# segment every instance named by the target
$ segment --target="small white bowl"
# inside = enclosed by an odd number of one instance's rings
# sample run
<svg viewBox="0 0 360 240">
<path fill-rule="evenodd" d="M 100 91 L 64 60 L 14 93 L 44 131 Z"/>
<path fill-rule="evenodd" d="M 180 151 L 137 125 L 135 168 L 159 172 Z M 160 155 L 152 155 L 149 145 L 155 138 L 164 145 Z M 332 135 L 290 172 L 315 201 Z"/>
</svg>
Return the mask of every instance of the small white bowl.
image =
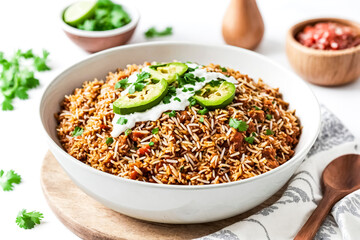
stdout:
<svg viewBox="0 0 360 240">
<path fill-rule="evenodd" d="M 128 42 L 132 36 L 136 28 L 140 18 L 140 15 L 136 7 L 131 4 L 127 2 L 125 3 L 121 1 L 113 0 L 113 2 L 122 5 L 123 9 L 130 15 L 131 21 L 127 24 L 121 27 L 112 30 L 98 31 L 89 31 L 78 29 L 69 25 L 63 21 L 63 16 L 64 12 L 69 6 L 63 9 L 60 14 L 60 24 L 62 28 L 68 37 L 77 45 L 83 49 L 89 52 L 96 52 L 110 48 L 122 45 Z"/>
<path fill-rule="evenodd" d="M 77 186 L 89 195 L 106 206 L 123 214 L 140 219 L 157 222 L 183 224 L 208 222 L 227 218 L 244 212 L 260 204 L 280 189 L 289 179 L 305 157 L 313 144 L 319 132 L 320 126 L 320 112 L 317 100 L 307 84 L 294 74 L 261 55 L 241 48 L 226 46 L 215 46 L 185 43 L 167 42 L 130 45 L 111 49 L 93 55 L 69 68 L 56 77 L 48 87 L 43 95 L 40 108 L 40 117 L 45 130 L 50 149 L 60 164 Z M 61 103 L 65 95 L 73 93 L 74 89 L 81 86 L 84 81 L 88 81 L 95 78 L 104 79 L 108 72 L 113 71 L 118 68 L 123 68 L 128 64 L 140 64 L 146 61 L 171 61 L 175 59 L 181 61 L 193 61 L 202 64 L 217 63 L 240 71 L 247 74 L 255 79 L 261 78 L 272 87 L 279 87 L 284 99 L 290 103 L 290 108 L 295 109 L 303 127 L 302 134 L 294 156 L 289 161 L 275 169 L 261 175 L 235 182 L 213 185 L 189 186 L 165 185 L 129 180 L 96 170 L 67 154 L 62 148 L 56 133 L 57 123 L 53 115 L 59 112 Z"/>
</svg>

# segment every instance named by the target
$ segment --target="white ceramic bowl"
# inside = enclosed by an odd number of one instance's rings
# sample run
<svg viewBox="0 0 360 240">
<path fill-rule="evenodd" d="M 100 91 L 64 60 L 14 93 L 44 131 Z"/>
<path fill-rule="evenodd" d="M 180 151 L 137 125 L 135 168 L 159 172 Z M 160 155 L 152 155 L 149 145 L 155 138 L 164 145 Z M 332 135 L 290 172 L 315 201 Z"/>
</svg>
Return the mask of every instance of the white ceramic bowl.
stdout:
<svg viewBox="0 0 360 240">
<path fill-rule="evenodd" d="M 40 112 L 42 123 L 45 129 L 50 149 L 63 168 L 76 185 L 89 195 L 106 206 L 123 214 L 140 219 L 157 222 L 182 224 L 207 222 L 227 218 L 244 212 L 258 205 L 279 190 L 289 179 L 305 157 L 317 137 L 320 127 L 320 112 L 317 100 L 305 82 L 289 71 L 271 61 L 265 57 L 251 51 L 229 46 L 215 46 L 196 44 L 168 42 L 130 45 L 111 49 L 93 55 L 69 68 L 56 77 L 46 90 L 41 101 Z M 141 64 L 145 61 L 171 61 L 175 59 L 181 61 L 193 61 L 203 64 L 216 63 L 239 70 L 256 79 L 260 77 L 268 84 L 273 87 L 279 87 L 286 101 L 290 102 L 290 108 L 295 109 L 303 127 L 301 138 L 292 159 L 275 169 L 259 176 L 240 181 L 215 185 L 189 186 L 163 185 L 124 179 L 92 168 L 73 158 L 63 150 L 57 137 L 56 130 L 57 123 L 53 115 L 61 109 L 59 105 L 66 94 L 70 94 L 85 81 L 91 80 L 95 78 L 102 79 L 111 71 L 131 63 Z"/>
</svg>

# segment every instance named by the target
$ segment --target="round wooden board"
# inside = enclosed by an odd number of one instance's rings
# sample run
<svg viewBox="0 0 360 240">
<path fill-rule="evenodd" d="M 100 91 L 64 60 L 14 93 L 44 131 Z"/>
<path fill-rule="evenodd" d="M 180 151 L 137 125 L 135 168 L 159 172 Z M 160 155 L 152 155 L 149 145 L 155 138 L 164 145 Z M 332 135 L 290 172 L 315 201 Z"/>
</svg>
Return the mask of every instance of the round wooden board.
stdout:
<svg viewBox="0 0 360 240">
<path fill-rule="evenodd" d="M 41 171 L 41 183 L 43 191 L 48 203 L 53 211 L 63 224 L 78 236 L 84 239 L 107 239 L 111 240 L 128 239 L 145 239 L 149 240 L 156 239 L 192 239 L 210 234 L 249 216 L 263 208 L 270 205 L 280 197 L 284 188 L 259 206 L 245 213 L 225 220 L 214 222 L 201 224 L 181 225 L 161 224 L 142 221 L 121 214 L 107 208 L 82 192 L 70 179 L 58 163 L 52 154 L 48 152 L 44 159 Z"/>
</svg>

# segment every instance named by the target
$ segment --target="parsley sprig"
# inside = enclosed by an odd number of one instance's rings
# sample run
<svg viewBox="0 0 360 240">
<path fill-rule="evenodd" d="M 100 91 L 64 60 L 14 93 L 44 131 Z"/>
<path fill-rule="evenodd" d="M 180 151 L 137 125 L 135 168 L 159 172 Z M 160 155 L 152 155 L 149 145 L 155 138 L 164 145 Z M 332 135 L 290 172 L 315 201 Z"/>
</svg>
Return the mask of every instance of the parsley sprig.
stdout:
<svg viewBox="0 0 360 240">
<path fill-rule="evenodd" d="M 3 191 L 12 191 L 14 186 L 12 185 L 15 184 L 19 184 L 21 181 L 21 176 L 14 172 L 14 170 L 11 170 L 5 173 L 3 170 L 0 170 L 0 186 L 2 187 Z"/>
<path fill-rule="evenodd" d="M 35 88 L 40 85 L 39 81 L 34 75 L 35 70 L 39 72 L 50 70 L 50 69 L 46 62 L 49 54 L 46 50 L 43 50 L 42 56 L 35 55 L 31 49 L 23 53 L 20 49 L 10 58 L 5 58 L 4 53 L 0 51 L 0 91 L 4 98 L 1 104 L 2 111 L 14 110 L 13 101 L 16 97 L 22 100 L 28 99 L 28 90 Z"/>
<path fill-rule="evenodd" d="M 28 212 L 24 209 L 20 211 L 19 210 L 18 216 L 17 214 L 16 221 L 17 225 L 21 228 L 28 229 L 33 229 L 36 224 L 40 224 L 40 223 L 43 218 L 43 214 L 39 212 L 34 211 L 30 212 Z"/>
</svg>

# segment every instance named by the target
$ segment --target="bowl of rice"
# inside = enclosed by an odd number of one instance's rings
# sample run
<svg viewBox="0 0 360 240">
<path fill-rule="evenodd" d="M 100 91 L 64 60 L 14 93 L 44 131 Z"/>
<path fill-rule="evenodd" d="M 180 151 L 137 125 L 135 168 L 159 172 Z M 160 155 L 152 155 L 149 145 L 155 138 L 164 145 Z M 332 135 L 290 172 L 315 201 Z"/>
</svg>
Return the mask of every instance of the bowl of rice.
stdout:
<svg viewBox="0 0 360 240">
<path fill-rule="evenodd" d="M 111 49 L 95 54 L 69 68 L 56 77 L 44 92 L 40 107 L 40 114 L 51 152 L 74 183 L 86 193 L 104 205 L 120 213 L 143 220 L 164 223 L 183 224 L 215 221 L 242 213 L 260 204 L 276 192 L 287 182 L 306 156 L 318 135 L 320 127 L 320 112 L 317 100 L 305 82 L 289 71 L 256 53 L 236 47 L 170 42 L 128 45 Z"/>
</svg>

